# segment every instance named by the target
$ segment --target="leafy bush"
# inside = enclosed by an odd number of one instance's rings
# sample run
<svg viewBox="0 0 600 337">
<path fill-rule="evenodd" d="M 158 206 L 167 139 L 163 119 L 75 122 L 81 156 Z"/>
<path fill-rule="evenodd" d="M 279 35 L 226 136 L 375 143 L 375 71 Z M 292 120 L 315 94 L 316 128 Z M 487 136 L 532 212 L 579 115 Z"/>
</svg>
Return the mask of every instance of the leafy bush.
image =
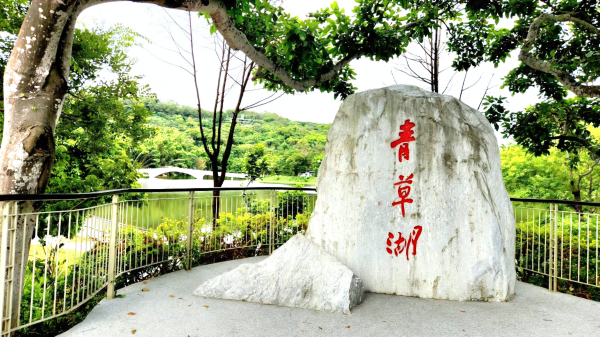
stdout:
<svg viewBox="0 0 600 337">
<path fill-rule="evenodd" d="M 557 239 L 557 255 L 558 291 L 594 300 L 600 301 L 600 278 L 598 274 L 599 255 L 598 229 L 596 224 L 568 217 L 561 220 L 558 226 L 556 235 Z M 540 218 L 539 221 L 526 221 L 517 223 L 516 238 L 516 256 L 518 276 L 522 281 L 541 286 L 548 287 L 548 277 L 539 273 L 548 273 L 550 265 L 550 225 L 547 219 Z"/>
</svg>

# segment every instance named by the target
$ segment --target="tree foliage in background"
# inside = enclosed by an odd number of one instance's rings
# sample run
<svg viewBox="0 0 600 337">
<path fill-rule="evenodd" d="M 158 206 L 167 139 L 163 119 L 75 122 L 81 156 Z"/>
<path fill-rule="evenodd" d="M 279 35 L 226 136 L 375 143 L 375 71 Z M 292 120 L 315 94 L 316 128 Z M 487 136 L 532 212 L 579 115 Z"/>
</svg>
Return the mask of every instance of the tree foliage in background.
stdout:
<svg viewBox="0 0 600 337">
<path fill-rule="evenodd" d="M 76 31 L 69 95 L 64 104 L 62 116 L 56 131 L 56 158 L 47 192 L 60 193 L 77 193 L 111 189 L 136 187 L 139 175 L 133 162 L 127 152 L 136 147 L 153 133 L 153 128 L 148 125 L 147 117 L 151 114 L 137 98 L 148 96 L 148 89 L 138 83 L 139 77 L 129 75 L 133 61 L 127 57 L 126 52 L 135 38 L 135 34 L 122 26 L 107 30 L 97 29 L 82 29 Z M 102 76 L 103 71 L 109 73 Z"/>
<path fill-rule="evenodd" d="M 148 168 L 175 167 L 202 169 L 201 167 L 197 167 L 198 159 L 206 157 L 203 150 L 191 135 L 191 132 L 180 131 L 179 129 L 170 127 L 159 127 L 154 135 L 143 142 L 141 147 L 140 145 L 133 154 L 134 158 L 140 167 Z M 194 125 L 190 125 L 191 130 L 197 130 Z"/>
<path fill-rule="evenodd" d="M 123 26 L 117 26 L 109 29 L 95 28 L 84 28 L 75 30 L 69 85 L 69 92 L 64 104 L 61 118 L 56 129 L 56 157 L 47 191 L 53 193 L 78 193 L 135 186 L 139 175 L 127 152 L 136 147 L 153 133 L 153 128 L 149 126 L 148 118 L 151 114 L 139 99 L 150 95 L 147 87 L 139 84 L 139 78 L 130 74 L 134 60 L 127 56 L 127 50 L 135 44 L 138 34 Z M 29 1 L 11 1 L 2 1 L 3 7 L 0 11 L 0 27 L 4 38 L 0 42 L 0 49 L 5 52 L 4 47 L 11 47 L 28 7 Z M 4 52 L 0 62 L 3 77 L 7 58 Z"/>
<path fill-rule="evenodd" d="M 140 143 L 153 134 L 153 129 L 148 123 L 149 112 L 139 98 L 149 96 L 148 88 L 138 84 L 139 77 L 129 75 L 133 62 L 126 54 L 126 50 L 133 42 L 135 35 L 124 27 L 116 27 L 108 30 L 94 29 L 77 30 L 72 65 L 71 88 L 56 132 L 57 154 L 52 176 L 48 188 L 48 192 L 63 193 L 77 193 L 101 190 L 133 187 L 137 182 L 138 175 L 134 163 L 128 155 L 130 149 L 138 147 Z M 110 75 L 101 76 L 101 70 L 110 71 Z M 113 77 L 110 81 L 105 76 Z"/>
<path fill-rule="evenodd" d="M 503 177 L 506 188 L 511 197 L 520 198 L 566 200 L 575 200 L 593 202 L 600 202 L 600 170 L 593 170 L 597 163 L 586 154 L 578 156 L 577 164 L 573 165 L 573 155 L 567 152 L 551 149 L 549 154 L 535 156 L 522 146 L 512 144 L 501 149 L 501 157 Z M 576 205 L 571 207 L 580 213 L 584 208 Z M 588 208 L 588 212 L 595 212 L 598 208 Z"/>
<path fill-rule="evenodd" d="M 510 111 L 506 107 L 506 97 L 487 97 L 484 104 L 486 116 L 494 127 L 536 156 L 552 154 L 554 149 L 568 154 L 566 164 L 572 172 L 579 170 L 582 162 L 591 158 L 592 162 L 600 163 L 600 141 L 592 135 L 590 129 L 600 127 L 600 110 L 599 106 L 600 88 L 597 83 L 600 72 L 600 8 L 596 0 L 500 1 L 471 2 L 467 4 L 465 21 L 448 23 L 451 36 L 448 46 L 458 54 L 453 65 L 457 70 L 466 70 L 485 61 L 497 64 L 505 61 L 513 51 L 519 51 L 520 64 L 505 77 L 503 85 L 513 93 L 523 93 L 535 87 L 543 101 L 520 111 Z M 503 19 L 510 19 L 514 21 L 511 28 L 501 28 L 499 22 Z M 574 181 L 573 200 L 581 200 L 578 186 Z M 573 181 L 580 180 L 574 176 Z"/>
<path fill-rule="evenodd" d="M 248 150 L 244 158 L 244 172 L 249 181 L 248 185 L 252 182 L 268 174 L 269 172 L 269 166 L 267 161 L 265 157 L 265 147 L 263 143 L 258 143 Z"/>
<path fill-rule="evenodd" d="M 246 154 L 254 149 L 257 144 L 264 144 L 264 162 L 270 174 L 293 176 L 309 171 L 317 171 L 324 154 L 327 133 L 331 124 L 322 124 L 291 121 L 274 113 L 260 113 L 244 111 L 244 121 L 235 130 L 234 139 L 228 166 L 228 172 L 246 173 L 244 159 Z M 134 156 L 144 167 L 157 167 L 172 166 L 203 169 L 197 165 L 199 159 L 209 170 L 211 164 L 203 149 L 197 126 L 198 118 L 188 113 L 192 108 L 178 105 L 171 102 L 160 102 L 154 99 L 144 99 L 144 103 L 153 114 L 150 118 L 151 124 L 158 127 L 158 133 L 144 142 L 140 152 Z M 226 111 L 223 117 L 224 121 L 230 117 L 231 111 Z M 203 121 L 208 124 L 213 123 L 209 117 Z M 229 130 L 228 122 L 224 124 L 224 129 Z M 223 135 L 228 138 L 228 131 Z"/>
</svg>

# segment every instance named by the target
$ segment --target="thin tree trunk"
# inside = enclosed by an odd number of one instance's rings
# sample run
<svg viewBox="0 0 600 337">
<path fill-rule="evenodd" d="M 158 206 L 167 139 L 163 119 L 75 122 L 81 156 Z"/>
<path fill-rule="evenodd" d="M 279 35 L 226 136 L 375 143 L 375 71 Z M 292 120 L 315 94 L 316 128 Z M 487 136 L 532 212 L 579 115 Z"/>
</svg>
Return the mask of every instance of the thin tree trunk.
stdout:
<svg viewBox="0 0 600 337">
<path fill-rule="evenodd" d="M 439 29 L 435 29 L 435 38 L 433 52 L 434 57 L 433 60 L 434 83 L 434 92 L 439 93 Z"/>
<path fill-rule="evenodd" d="M 574 197 L 574 201 L 581 202 L 581 192 L 579 191 L 572 191 L 573 197 Z M 573 205 L 573 207 L 577 213 L 581 215 L 583 212 L 583 206 L 579 205 Z"/>
<path fill-rule="evenodd" d="M 220 190 L 213 190 L 212 208 L 213 222 L 213 230 L 217 228 L 217 222 L 219 218 L 220 208 Z M 218 164 L 218 158 L 214 158 L 212 167 L 213 175 L 213 187 L 222 187 L 223 181 L 222 182 L 219 176 Z M 216 157 L 219 156 L 217 152 Z"/>
<path fill-rule="evenodd" d="M 570 186 L 572 193 L 574 202 L 575 201 L 581 202 L 581 198 L 580 183 L 581 179 L 579 179 L 579 181 L 577 185 L 575 183 L 574 179 L 572 178 L 570 182 Z M 582 213 L 582 208 L 584 208 L 580 205 L 573 205 L 572 207 L 574 208 L 577 213 L 581 215 Z M 571 172 L 571 178 L 572 176 L 572 170 Z"/>
</svg>

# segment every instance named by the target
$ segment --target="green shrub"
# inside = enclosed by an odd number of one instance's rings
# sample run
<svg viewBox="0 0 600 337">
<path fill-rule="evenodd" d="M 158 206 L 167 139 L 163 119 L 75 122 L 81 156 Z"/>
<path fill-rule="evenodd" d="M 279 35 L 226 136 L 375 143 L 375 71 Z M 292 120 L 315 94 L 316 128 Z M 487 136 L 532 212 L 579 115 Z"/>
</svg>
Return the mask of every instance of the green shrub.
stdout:
<svg viewBox="0 0 600 337">
<path fill-rule="evenodd" d="M 567 280 L 558 279 L 558 291 L 600 301 L 600 280 L 598 266 L 599 262 L 598 257 L 599 246 L 598 237 L 598 229 L 596 224 L 569 218 L 560 219 L 557 231 L 557 275 Z M 525 221 L 517 224 L 516 233 L 516 258 L 518 275 L 522 281 L 546 287 L 548 286 L 548 277 L 540 273 L 549 273 L 550 245 L 550 225 L 547 219 L 540 218 L 535 221 Z"/>
</svg>

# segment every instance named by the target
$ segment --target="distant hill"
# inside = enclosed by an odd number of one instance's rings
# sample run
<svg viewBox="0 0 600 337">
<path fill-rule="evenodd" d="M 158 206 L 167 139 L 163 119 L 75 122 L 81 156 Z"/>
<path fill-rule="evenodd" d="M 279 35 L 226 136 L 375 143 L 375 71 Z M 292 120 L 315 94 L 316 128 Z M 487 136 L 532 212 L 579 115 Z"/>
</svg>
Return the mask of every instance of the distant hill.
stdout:
<svg viewBox="0 0 600 337">
<path fill-rule="evenodd" d="M 266 157 L 273 174 L 288 175 L 296 175 L 309 171 L 317 171 L 324 154 L 327 133 L 331 124 L 323 124 L 293 121 L 270 112 L 260 113 L 245 110 L 239 117 L 234 136 L 234 145 L 229 162 L 228 172 L 242 172 L 243 159 L 246 152 L 258 144 L 263 144 L 267 149 Z M 202 145 L 198 123 L 198 114 L 196 109 L 188 106 L 182 106 L 173 102 L 163 102 L 156 99 L 149 99 L 142 102 L 154 114 L 149 118 L 151 125 L 157 127 L 157 136 L 145 142 L 146 154 L 138 153 L 139 161 L 146 167 L 173 166 L 204 169 L 210 169 L 212 164 L 208 160 Z M 226 111 L 223 116 L 222 140 L 225 140 L 228 136 L 232 111 Z M 203 123 L 210 137 L 212 133 L 212 112 L 203 111 L 202 115 Z"/>
</svg>

